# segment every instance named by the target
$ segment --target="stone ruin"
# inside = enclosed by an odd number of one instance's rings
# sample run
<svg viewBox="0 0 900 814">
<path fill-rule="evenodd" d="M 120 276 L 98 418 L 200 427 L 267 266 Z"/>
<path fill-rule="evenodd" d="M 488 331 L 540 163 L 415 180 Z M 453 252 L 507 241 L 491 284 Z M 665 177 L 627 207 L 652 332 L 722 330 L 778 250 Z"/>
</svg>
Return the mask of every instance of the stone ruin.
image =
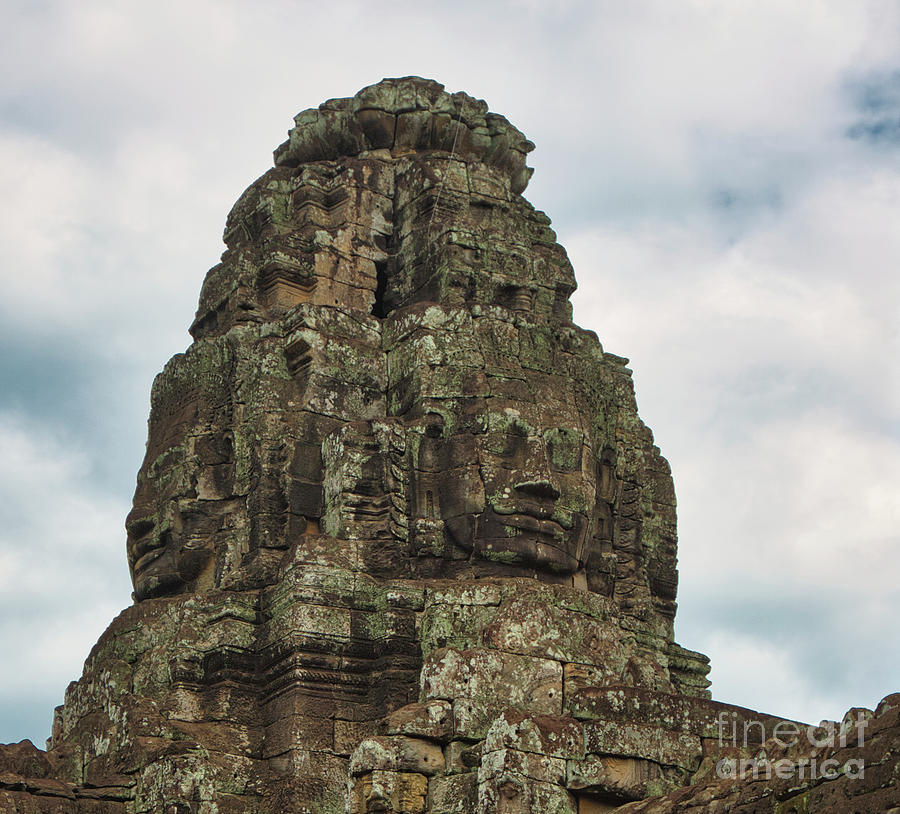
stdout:
<svg viewBox="0 0 900 814">
<path fill-rule="evenodd" d="M 707 658 L 674 643 L 677 578 L 675 497 L 670 469 L 638 415 L 628 361 L 603 350 L 595 334 L 572 324 L 573 270 L 545 215 L 524 200 L 531 142 L 483 102 L 423 79 L 391 79 L 301 113 L 270 170 L 244 192 L 227 219 L 223 259 L 205 277 L 189 350 L 173 358 L 154 382 L 147 448 L 126 528 L 135 602 L 111 623 L 58 708 L 46 753 L 26 742 L 0 748 L 0 812 L 95 814 L 339 814 L 488 814 L 713 811 L 770 812 L 897 811 L 899 696 L 888 696 L 876 712 L 854 711 L 867 725 L 865 744 L 782 747 L 770 737 L 779 719 L 710 700 Z M 755 779 L 720 769 L 760 755 L 785 755 L 795 766 L 812 757 L 866 757 L 866 778 Z M 723 737 L 722 721 L 750 735 L 739 743 Z"/>
</svg>

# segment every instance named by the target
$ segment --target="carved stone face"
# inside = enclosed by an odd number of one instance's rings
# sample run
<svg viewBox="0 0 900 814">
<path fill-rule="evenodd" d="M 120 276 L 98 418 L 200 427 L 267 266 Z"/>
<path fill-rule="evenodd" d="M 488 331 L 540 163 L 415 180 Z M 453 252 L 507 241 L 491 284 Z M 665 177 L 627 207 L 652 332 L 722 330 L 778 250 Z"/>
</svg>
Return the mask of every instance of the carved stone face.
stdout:
<svg viewBox="0 0 900 814">
<path fill-rule="evenodd" d="M 137 600 L 158 596 L 175 594 L 196 583 L 211 563 L 213 555 L 211 518 L 204 515 L 193 502 L 189 504 L 175 499 L 164 502 L 164 511 L 153 520 L 136 506 L 126 523 L 128 556 Z"/>
<path fill-rule="evenodd" d="M 151 464 L 142 468 L 132 509 L 126 521 L 128 559 L 137 599 L 174 594 L 197 586 L 198 580 L 212 571 L 216 549 L 224 530 L 224 513 L 231 488 L 233 464 L 229 433 L 196 437 L 187 433 Z"/>
<path fill-rule="evenodd" d="M 485 509 L 475 520 L 474 546 L 476 553 L 487 559 L 515 558 L 540 568 L 569 573 L 575 571 L 582 560 L 595 489 L 594 477 L 584 460 L 584 439 L 579 429 L 568 427 L 535 428 L 509 415 L 489 414 L 486 434 L 477 438 L 479 469 L 485 495 Z"/>
<path fill-rule="evenodd" d="M 443 437 L 423 438 L 419 456 L 420 473 L 416 499 L 424 514 L 440 515 L 448 541 L 479 558 L 565 574 L 573 573 L 585 564 L 588 543 L 595 530 L 595 506 L 597 502 L 597 457 L 577 422 L 561 420 L 561 416 L 533 409 L 527 419 L 512 406 L 478 414 L 470 431 Z M 427 469 L 442 473 L 429 489 Z M 442 421 L 433 414 L 432 425 Z"/>
<path fill-rule="evenodd" d="M 138 478 L 132 509 L 126 520 L 128 560 L 137 601 L 212 586 L 216 564 L 234 536 L 231 519 L 235 510 L 233 433 L 229 425 L 220 355 L 212 348 L 174 358 L 154 387 L 147 450 Z"/>
</svg>

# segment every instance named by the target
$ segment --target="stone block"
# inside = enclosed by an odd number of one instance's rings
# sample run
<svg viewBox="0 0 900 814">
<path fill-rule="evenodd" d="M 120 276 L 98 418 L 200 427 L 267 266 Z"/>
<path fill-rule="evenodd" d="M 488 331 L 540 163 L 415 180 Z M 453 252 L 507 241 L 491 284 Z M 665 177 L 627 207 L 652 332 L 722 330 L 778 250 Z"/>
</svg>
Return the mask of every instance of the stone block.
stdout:
<svg viewBox="0 0 900 814">
<path fill-rule="evenodd" d="M 453 737 L 452 722 L 452 704 L 446 700 L 437 700 L 424 703 L 409 704 L 396 710 L 386 718 L 386 735 L 404 735 L 442 742 L 448 741 Z"/>
<path fill-rule="evenodd" d="M 560 663 L 552 660 L 507 654 L 483 648 L 465 651 L 449 649 L 436 650 L 425 660 L 422 670 L 422 700 L 438 699 L 453 700 L 454 729 L 455 735 L 478 740 L 483 738 L 494 719 L 506 709 L 522 710 L 534 714 L 558 715 L 562 708 L 562 668 Z"/>
<path fill-rule="evenodd" d="M 350 761 L 350 771 L 353 776 L 360 776 L 374 770 L 417 773 L 430 776 L 443 771 L 445 764 L 443 753 L 440 747 L 433 743 L 422 739 L 396 735 L 397 736 L 379 736 L 367 738 L 361 742 L 352 755 Z"/>
</svg>

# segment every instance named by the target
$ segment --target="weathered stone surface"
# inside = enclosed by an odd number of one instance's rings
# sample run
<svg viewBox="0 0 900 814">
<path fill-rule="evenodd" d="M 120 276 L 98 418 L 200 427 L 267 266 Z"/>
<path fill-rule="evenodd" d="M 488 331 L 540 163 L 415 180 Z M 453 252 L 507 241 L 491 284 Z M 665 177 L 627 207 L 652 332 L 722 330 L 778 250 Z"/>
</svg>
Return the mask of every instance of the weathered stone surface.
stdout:
<svg viewBox="0 0 900 814">
<path fill-rule="evenodd" d="M 432 775 L 443 771 L 445 763 L 443 753 L 439 747 L 423 739 L 395 735 L 393 736 L 367 738 L 360 743 L 350 760 L 350 773 L 355 776 L 362 775 L 374 770 L 415 773 L 425 775 Z"/>
<path fill-rule="evenodd" d="M 484 742 L 484 751 L 491 751 L 508 749 L 566 759 L 581 760 L 585 754 L 585 734 L 583 725 L 569 717 L 553 716 L 529 716 L 514 710 L 508 710 L 494 720 Z"/>
<path fill-rule="evenodd" d="M 804 734 L 794 746 L 785 748 L 773 739 L 767 739 L 764 750 L 753 753 L 757 764 L 744 767 L 736 765 L 723 777 L 701 780 L 688 787 L 617 809 L 628 814 L 668 814 L 672 812 L 707 812 L 730 811 L 742 813 L 779 814 L 786 812 L 900 812 L 900 748 L 900 695 L 891 695 L 882 701 L 875 713 L 863 711 L 864 726 L 858 726 L 859 710 L 851 710 L 834 740 L 823 736 L 821 746 L 813 746 Z M 841 732 L 848 736 L 842 745 Z"/>
<path fill-rule="evenodd" d="M 395 711 L 385 720 L 385 728 L 388 735 L 408 735 L 443 742 L 451 740 L 453 735 L 452 702 L 445 700 L 433 700 L 427 703 L 410 704 Z"/>
<path fill-rule="evenodd" d="M 244 191 L 225 222 L 225 254 L 204 280 L 189 349 L 170 360 L 153 384 L 147 446 L 125 532 L 136 601 L 101 636 L 57 712 L 47 753 L 26 743 L 0 747 L 0 811 L 86 814 L 238 814 L 403 812 L 415 814 L 708 810 L 856 810 L 894 804 L 898 704 L 889 698 L 871 718 L 871 742 L 845 753 L 866 755 L 866 781 L 798 784 L 716 780 L 721 762 L 780 754 L 767 735 L 777 719 L 709 701 L 708 659 L 673 642 L 677 580 L 675 496 L 670 469 L 638 415 L 628 361 L 603 350 L 596 336 L 572 323 L 573 270 L 546 217 L 523 198 L 531 142 L 483 102 L 425 79 L 391 79 L 299 114 L 271 169 Z M 723 740 L 723 723 L 752 726 L 745 743 Z M 783 754 L 796 764 L 805 757 L 795 746 Z"/>
</svg>

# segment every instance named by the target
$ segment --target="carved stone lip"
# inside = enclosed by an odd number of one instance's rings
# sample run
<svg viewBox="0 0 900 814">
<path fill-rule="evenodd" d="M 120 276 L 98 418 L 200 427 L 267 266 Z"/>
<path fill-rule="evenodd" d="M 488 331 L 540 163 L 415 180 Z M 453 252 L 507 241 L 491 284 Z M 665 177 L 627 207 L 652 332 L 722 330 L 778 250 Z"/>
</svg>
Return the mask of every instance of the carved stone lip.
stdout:
<svg viewBox="0 0 900 814">
<path fill-rule="evenodd" d="M 136 560 L 133 570 L 135 574 L 137 574 L 148 567 L 153 562 L 161 557 L 165 550 L 164 546 L 160 545 L 148 551 L 147 551 Z"/>
<path fill-rule="evenodd" d="M 527 513 L 517 513 L 506 515 L 501 515 L 503 525 L 508 527 L 543 536 L 557 538 L 565 534 L 566 530 L 560 523 L 553 519 L 536 517 Z"/>
<path fill-rule="evenodd" d="M 504 525 L 516 526 L 516 522 L 511 522 L 510 518 L 522 518 L 524 522 L 529 523 L 534 520 L 549 523 L 561 529 L 568 531 L 574 527 L 574 518 L 570 514 L 563 512 L 557 507 L 552 507 L 529 503 L 498 503 L 491 506 L 497 515 L 504 517 Z"/>
</svg>

